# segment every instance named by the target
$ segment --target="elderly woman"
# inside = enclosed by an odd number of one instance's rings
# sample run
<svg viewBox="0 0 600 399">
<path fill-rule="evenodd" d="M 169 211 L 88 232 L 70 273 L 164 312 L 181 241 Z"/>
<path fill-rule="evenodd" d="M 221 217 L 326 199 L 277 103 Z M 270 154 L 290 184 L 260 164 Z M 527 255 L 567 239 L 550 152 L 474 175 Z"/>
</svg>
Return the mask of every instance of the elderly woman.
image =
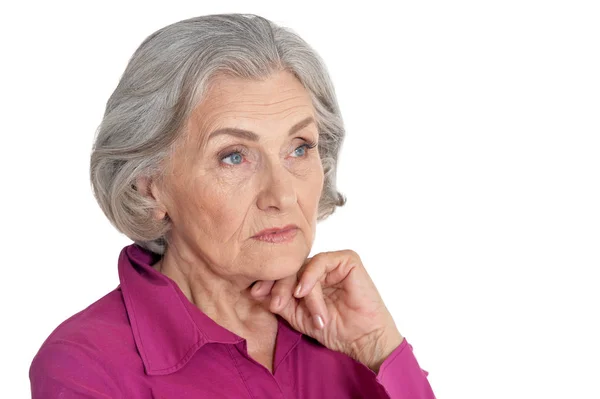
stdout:
<svg viewBox="0 0 600 399">
<path fill-rule="evenodd" d="M 335 185 L 336 165 L 344 130 L 332 83 L 318 54 L 296 34 L 256 15 L 227 14 L 205 16 L 175 23 L 152 34 L 137 48 L 109 102 L 95 142 L 91 162 L 91 180 L 99 205 L 116 228 L 136 242 L 122 250 L 118 261 L 119 287 L 58 326 L 41 347 L 30 367 L 32 398 L 191 398 L 434 398 L 425 371 L 421 369 L 406 339 L 401 335 L 356 252 L 349 251 L 326 252 L 308 259 L 317 224 L 345 202 Z"/>
</svg>

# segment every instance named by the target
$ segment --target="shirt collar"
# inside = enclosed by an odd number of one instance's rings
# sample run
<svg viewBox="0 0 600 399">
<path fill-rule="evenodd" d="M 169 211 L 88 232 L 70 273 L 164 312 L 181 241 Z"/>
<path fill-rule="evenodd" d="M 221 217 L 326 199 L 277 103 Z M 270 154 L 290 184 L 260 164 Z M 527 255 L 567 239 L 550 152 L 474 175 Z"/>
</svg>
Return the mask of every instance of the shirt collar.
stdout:
<svg viewBox="0 0 600 399">
<path fill-rule="evenodd" d="M 163 375 L 172 373 L 182 368 L 201 347 L 208 343 L 236 344 L 246 340 L 218 324 L 190 302 L 173 280 L 151 267 L 161 257 L 135 244 L 124 247 L 120 254 L 118 267 L 120 286 L 137 348 L 144 364 L 146 375 Z M 278 364 L 301 339 L 302 334 L 294 330 L 282 319 L 278 316 L 278 348 L 275 360 Z"/>
<path fill-rule="evenodd" d="M 198 349 L 208 343 L 222 343 L 229 344 L 241 342 L 242 338 L 219 325 L 189 301 L 173 280 L 150 266 L 161 257 L 135 244 L 123 248 L 119 258 L 119 276 L 121 289 L 136 344 L 148 375 L 161 375 L 173 373 L 185 365 Z"/>
</svg>

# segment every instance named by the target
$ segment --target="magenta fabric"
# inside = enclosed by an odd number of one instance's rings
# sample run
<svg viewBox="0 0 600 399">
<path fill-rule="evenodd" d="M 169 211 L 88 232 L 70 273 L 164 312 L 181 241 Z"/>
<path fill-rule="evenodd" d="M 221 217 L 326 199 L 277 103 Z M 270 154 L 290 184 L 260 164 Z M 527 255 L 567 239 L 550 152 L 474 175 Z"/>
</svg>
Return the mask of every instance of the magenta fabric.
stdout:
<svg viewBox="0 0 600 399">
<path fill-rule="evenodd" d="M 431 399 L 435 397 L 427 379 L 428 372 L 421 369 L 406 338 L 402 343 L 385 361 L 378 374 L 343 354 L 327 349 L 315 340 L 292 329 L 283 319 L 279 318 L 273 374 L 246 354 L 246 340 L 217 324 L 188 300 L 173 280 L 150 267 L 157 259 L 155 255 L 134 244 L 124 248 L 120 255 L 118 267 L 120 284 L 116 289 L 60 324 L 44 342 L 32 362 L 29 372 L 33 399 L 116 398 L 130 399 L 267 398 L 402 398 Z"/>
</svg>

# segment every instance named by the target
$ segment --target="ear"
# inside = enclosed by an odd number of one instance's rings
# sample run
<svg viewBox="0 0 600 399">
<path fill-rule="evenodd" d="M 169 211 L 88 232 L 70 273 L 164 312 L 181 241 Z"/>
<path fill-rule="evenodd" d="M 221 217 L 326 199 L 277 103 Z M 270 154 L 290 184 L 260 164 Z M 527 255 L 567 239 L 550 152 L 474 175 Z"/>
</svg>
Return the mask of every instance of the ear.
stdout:
<svg viewBox="0 0 600 399">
<path fill-rule="evenodd" d="M 153 211 L 153 217 L 157 220 L 163 220 L 167 215 L 167 211 L 164 203 L 162 202 L 159 187 L 158 189 L 157 185 L 154 180 L 149 177 L 138 177 L 135 184 L 136 190 L 145 196 L 150 198 L 156 203 L 156 207 Z"/>
</svg>

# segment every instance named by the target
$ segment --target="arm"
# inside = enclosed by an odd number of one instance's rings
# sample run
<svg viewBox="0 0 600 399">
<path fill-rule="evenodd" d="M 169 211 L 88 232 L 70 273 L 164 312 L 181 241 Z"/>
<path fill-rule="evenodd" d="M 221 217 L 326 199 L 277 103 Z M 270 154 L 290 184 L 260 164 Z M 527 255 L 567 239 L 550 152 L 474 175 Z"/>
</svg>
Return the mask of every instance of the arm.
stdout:
<svg viewBox="0 0 600 399">
<path fill-rule="evenodd" d="M 401 343 L 384 361 L 378 371 L 376 379 L 384 388 L 390 399 L 435 399 L 435 396 L 427 379 L 428 372 L 421 369 L 413 353 L 412 347 L 404 337 Z"/>
<path fill-rule="evenodd" d="M 43 346 L 33 360 L 29 371 L 32 399 L 112 399 L 121 397 L 113 379 L 97 360 L 87 354 L 85 350 L 74 345 L 63 343 L 54 343 Z"/>
</svg>

